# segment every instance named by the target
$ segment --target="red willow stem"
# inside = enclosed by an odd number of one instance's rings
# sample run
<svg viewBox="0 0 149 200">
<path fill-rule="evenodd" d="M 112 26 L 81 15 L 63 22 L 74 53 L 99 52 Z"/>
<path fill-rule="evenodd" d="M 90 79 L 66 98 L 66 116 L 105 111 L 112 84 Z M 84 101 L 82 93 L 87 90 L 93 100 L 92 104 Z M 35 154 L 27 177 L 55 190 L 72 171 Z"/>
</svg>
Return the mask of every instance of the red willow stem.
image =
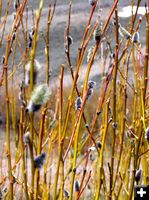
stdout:
<svg viewBox="0 0 149 200">
<path fill-rule="evenodd" d="M 103 34 L 106 30 L 112 15 L 119 1 L 120 0 L 115 0 L 115 1 L 112 7 L 110 14 L 108 15 L 108 19 L 107 19 L 105 24 L 103 28 Z"/>
<path fill-rule="evenodd" d="M 83 55 L 82 57 L 80 50 L 81 52 L 81 47 L 79 52 L 81 56 L 81 59 L 80 57 L 78 65 L 74 80 L 73 85 L 73 87 L 71 95 L 72 95 L 73 92 L 77 81 L 78 75 L 79 65 L 80 67 L 83 57 Z M 105 25 L 103 29 L 103 33 L 105 32 L 111 17 L 118 2 L 118 0 L 116 0 L 113 6 L 112 7 L 112 8 L 107 20 L 106 21 Z M 96 44 L 93 52 L 94 52 L 90 60 L 88 73 L 89 75 L 89 71 L 93 62 L 95 54 L 96 54 L 96 52 L 98 49 L 100 42 L 99 40 Z M 68 111 L 66 119 L 68 118 L 69 114 L 72 104 L 71 100 L 70 102 L 70 105 L 68 106 L 69 110 L 68 108 L 69 112 Z M 84 91 L 85 91 L 87 83 L 87 80 L 85 84 Z M 66 126 L 67 127 L 65 123 L 64 130 L 66 130 Z M 92 131 L 93 133 L 93 130 Z M 92 137 L 92 134 L 91 135 Z"/>
<path fill-rule="evenodd" d="M 117 109 L 116 111 L 117 107 L 117 85 L 116 80 L 117 82 L 118 63 L 118 55 L 119 39 L 119 30 L 118 25 L 119 27 L 118 22 L 118 11 L 116 6 L 115 13 L 116 27 L 115 25 L 116 31 L 115 29 L 116 33 L 115 36 L 116 41 L 115 54 L 115 64 L 113 76 L 113 81 L 112 85 L 113 87 L 112 104 L 112 113 L 113 123 L 116 124 L 117 122 L 117 113 L 116 115 Z M 116 133 L 116 128 L 113 128 L 112 131 L 112 150 L 111 155 L 112 153 L 111 160 L 111 177 L 109 187 L 110 192 L 109 199 L 109 200 L 112 199 L 113 182 L 114 178 L 114 164 L 115 158 L 114 160 L 115 153 L 115 149 Z"/>
<path fill-rule="evenodd" d="M 105 87 L 103 89 L 102 95 L 100 96 L 102 96 L 99 100 L 98 105 L 96 110 L 96 114 L 93 118 L 91 125 L 90 135 L 87 139 L 86 142 L 88 141 L 89 137 L 92 138 L 93 138 L 93 135 L 94 129 L 98 116 L 101 112 L 102 106 L 104 102 L 106 94 L 107 89 L 113 73 L 114 67 L 115 65 L 113 64 L 111 71 L 107 76 L 104 82 L 103 81 L 103 86 L 101 87 Z M 104 34 L 106 30 L 111 17 L 117 5 L 118 1 L 119 0 L 116 0 L 113 5 L 109 15 L 108 16 L 108 17 L 105 23 L 102 34 Z M 94 51 L 94 55 L 91 58 L 90 62 L 91 64 L 94 58 L 95 53 Z M 118 47 L 117 51 L 119 51 L 120 45 L 120 43 Z M 98 42 L 98 47 L 100 43 L 101 42 Z M 95 49 L 94 50 L 95 52 Z M 118 55 L 118 52 L 117 53 Z"/>
<path fill-rule="evenodd" d="M 9 52 L 8 59 L 10 55 L 10 50 L 12 46 L 12 42 L 10 43 L 12 37 L 12 33 L 13 35 L 14 31 L 17 31 L 19 27 L 21 19 L 22 19 L 24 10 L 26 5 L 28 1 L 29 0 L 25 0 L 24 4 L 22 5 L 21 3 L 20 6 L 17 11 L 16 16 L 16 17 L 12 26 L 12 28 L 10 34 L 8 35 L 9 45 Z M 3 69 L 0 81 L 0 87 L 2 86 L 4 78 L 4 66 Z M 5 55 L 5 60 L 7 59 Z M 19 17 L 20 15 L 20 19 Z"/>
<path fill-rule="evenodd" d="M 6 49 L 5 53 L 5 57 L 3 65 L 3 72 L 2 74 L 4 77 L 2 77 L 1 83 L 3 82 L 3 78 L 4 78 L 5 82 L 5 92 L 6 110 L 6 141 L 7 145 L 8 159 L 8 171 L 9 175 L 10 193 L 10 199 L 12 200 L 13 198 L 13 176 L 12 171 L 11 154 L 10 137 L 10 121 L 9 117 L 10 113 L 10 106 L 9 91 L 8 74 L 8 65 L 9 57 L 11 53 L 11 49 L 13 42 L 12 37 L 14 30 L 17 30 L 16 24 L 17 22 L 17 17 L 16 20 L 15 20 L 10 33 L 8 36 Z M 20 8 L 18 12 L 18 16 L 20 12 L 20 17 L 21 15 L 21 11 L 23 12 L 22 6 L 20 6 Z M 26 1 L 25 1 L 23 9 L 25 7 L 26 3 Z M 20 19 L 18 23 L 19 25 L 20 21 Z"/>
<path fill-rule="evenodd" d="M 87 24 L 86 27 L 82 40 L 82 42 L 80 46 L 81 52 L 83 47 L 83 46 L 89 30 L 90 29 L 90 25 L 92 18 L 93 15 L 96 7 L 97 5 L 98 0 L 96 0 L 93 6 L 92 5 L 92 10 L 91 10 L 89 19 Z"/>
<path fill-rule="evenodd" d="M 80 183 L 79 192 L 77 196 L 77 200 L 78 200 L 83 192 L 82 191 L 83 189 L 82 188 L 84 180 L 86 175 L 88 162 L 89 158 L 89 152 L 90 154 L 89 147 L 89 142 L 88 144 L 88 148 L 86 154 L 85 166 L 83 171 L 83 175 Z M 82 190 L 81 191 L 81 189 L 82 189 Z"/>
<path fill-rule="evenodd" d="M 81 109 L 77 112 L 79 112 L 77 118 L 73 131 L 72 135 L 71 136 L 69 144 L 67 148 L 63 159 L 64 159 L 64 162 L 68 154 L 69 150 L 71 147 L 73 140 L 76 130 L 78 123 L 82 112 L 83 112 L 82 108 L 83 109 L 86 102 L 86 100 L 88 93 L 88 89 L 87 89 L 84 97 L 83 100 Z M 98 148 L 97 149 L 98 151 Z"/>
<path fill-rule="evenodd" d="M 79 200 L 80 197 L 84 191 L 91 177 L 91 172 L 90 170 L 89 175 L 85 184 L 83 188 L 79 194 L 78 198 L 76 199 Z"/>
</svg>

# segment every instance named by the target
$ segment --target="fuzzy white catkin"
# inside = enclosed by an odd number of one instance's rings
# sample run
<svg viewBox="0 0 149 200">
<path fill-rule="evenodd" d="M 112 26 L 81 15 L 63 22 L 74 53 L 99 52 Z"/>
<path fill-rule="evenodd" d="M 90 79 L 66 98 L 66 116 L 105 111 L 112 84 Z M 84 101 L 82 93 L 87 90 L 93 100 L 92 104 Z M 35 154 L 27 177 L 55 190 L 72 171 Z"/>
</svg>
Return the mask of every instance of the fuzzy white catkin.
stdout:
<svg viewBox="0 0 149 200">
<path fill-rule="evenodd" d="M 39 62 L 35 59 L 34 62 L 34 71 L 39 71 L 40 68 L 41 70 L 41 66 Z M 31 61 L 29 61 L 26 65 L 25 67 L 26 71 L 30 71 L 31 67 Z"/>
<path fill-rule="evenodd" d="M 96 41 L 100 41 L 101 39 L 102 31 L 102 27 L 98 26 L 95 30 L 93 34 L 93 39 Z"/>
<path fill-rule="evenodd" d="M 26 86 L 30 84 L 30 75 L 31 65 L 31 61 L 27 62 L 27 64 L 25 66 L 26 73 L 25 78 L 25 84 Z M 39 62 L 35 59 L 34 62 L 34 70 L 33 74 L 34 78 L 33 76 L 34 83 L 36 83 L 37 76 L 39 71 L 41 68 L 41 66 Z"/>
<path fill-rule="evenodd" d="M 19 1 L 18 0 L 14 0 L 14 8 L 16 11 L 19 5 Z"/>
<path fill-rule="evenodd" d="M 93 89 L 91 88 L 89 88 L 87 94 L 86 98 L 88 101 L 89 97 L 90 99 L 93 94 Z"/>
<path fill-rule="evenodd" d="M 89 4 L 92 6 L 95 4 L 95 0 L 89 0 Z"/>
<path fill-rule="evenodd" d="M 78 192 L 79 192 L 80 186 L 79 181 L 77 179 L 75 182 L 75 191 Z"/>
<path fill-rule="evenodd" d="M 125 28 L 120 25 L 119 26 L 119 33 L 121 36 L 127 38 L 125 39 L 129 39 L 131 36 L 131 35 Z"/>
<path fill-rule="evenodd" d="M 36 88 L 35 89 L 32 94 L 31 99 L 31 100 L 33 103 L 41 105 L 47 103 L 48 99 L 49 101 L 50 94 L 51 94 L 47 85 L 48 84 L 42 84 L 40 85 Z"/>
<path fill-rule="evenodd" d="M 66 36 L 67 41 L 68 40 L 68 44 L 69 46 L 73 44 L 73 39 L 69 34 L 68 38 Z"/>
<path fill-rule="evenodd" d="M 45 153 L 43 153 L 39 154 L 39 155 L 35 157 L 34 162 L 34 164 L 35 168 L 39 168 L 39 169 L 43 167 L 44 163 L 45 163 L 46 155 Z"/>
<path fill-rule="evenodd" d="M 75 110 L 81 109 L 82 105 L 82 98 L 81 97 L 77 97 L 76 101 L 75 102 Z"/>
<path fill-rule="evenodd" d="M 94 91 L 93 90 L 93 89 L 96 84 L 97 83 L 91 80 L 88 82 L 88 90 L 86 98 L 87 100 L 92 96 Z"/>
<path fill-rule="evenodd" d="M 93 146 L 92 146 L 88 149 L 91 151 L 95 151 L 97 149 Z"/>
<path fill-rule="evenodd" d="M 137 32 L 135 32 L 132 37 L 132 42 L 135 43 L 139 43 L 139 33 Z"/>
<path fill-rule="evenodd" d="M 91 88 L 93 88 L 96 84 L 96 82 L 91 80 L 88 82 L 88 87 Z"/>
<path fill-rule="evenodd" d="M 51 93 L 47 85 L 48 84 L 42 84 L 40 85 L 34 89 L 34 92 L 33 90 L 29 103 L 28 101 L 27 111 L 29 112 L 33 112 L 39 110 L 42 105 L 48 102 L 48 101 L 50 97 Z"/>
<path fill-rule="evenodd" d="M 30 142 L 30 132 L 29 131 L 25 133 L 23 137 L 23 140 L 25 144 L 29 144 Z"/>
<path fill-rule="evenodd" d="M 141 179 L 142 175 L 142 170 L 140 169 L 136 171 L 135 179 L 137 184 L 138 184 Z"/>
<path fill-rule="evenodd" d="M 66 190 L 64 190 L 64 195 L 68 200 L 69 196 L 70 196 L 68 191 Z"/>
<path fill-rule="evenodd" d="M 87 63 L 88 63 L 93 53 L 94 46 L 93 48 L 93 46 L 88 50 L 87 55 Z"/>
<path fill-rule="evenodd" d="M 145 138 L 149 143 L 149 127 L 147 127 L 145 134 Z"/>
<path fill-rule="evenodd" d="M 33 102 L 30 100 L 28 104 L 27 109 L 29 112 L 33 112 L 34 111 L 33 106 Z"/>
</svg>

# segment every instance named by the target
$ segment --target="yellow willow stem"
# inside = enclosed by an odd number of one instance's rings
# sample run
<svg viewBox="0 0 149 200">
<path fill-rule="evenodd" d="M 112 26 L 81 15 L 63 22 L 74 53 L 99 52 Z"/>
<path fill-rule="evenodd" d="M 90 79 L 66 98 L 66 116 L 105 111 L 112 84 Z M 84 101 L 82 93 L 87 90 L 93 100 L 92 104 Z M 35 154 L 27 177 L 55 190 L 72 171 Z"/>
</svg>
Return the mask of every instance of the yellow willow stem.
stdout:
<svg viewBox="0 0 149 200">
<path fill-rule="evenodd" d="M 77 127 L 75 136 L 74 141 L 74 156 L 72 168 L 72 174 L 70 188 L 70 195 L 69 200 L 72 200 L 73 198 L 73 189 L 75 177 L 76 171 L 76 164 L 77 156 L 78 148 L 78 144 L 79 130 L 80 125 L 81 121 L 81 117 L 80 120 L 78 122 L 78 126 Z"/>
<path fill-rule="evenodd" d="M 135 88 L 134 95 L 134 101 L 133 110 L 133 114 L 132 118 L 133 116 L 132 120 L 133 124 L 133 128 L 135 128 L 136 119 L 135 121 L 136 117 L 137 109 L 137 102 L 138 88 L 137 74 L 136 63 L 134 52 L 134 46 L 132 43 L 132 61 L 134 73 L 134 77 L 135 85 L 134 83 Z"/>
<path fill-rule="evenodd" d="M 74 78 L 72 89 L 69 97 L 68 107 L 67 110 L 66 117 L 63 130 L 63 135 L 67 134 L 66 133 L 66 131 L 68 123 L 70 113 L 72 105 L 72 102 L 74 90 L 76 88 L 77 78 L 78 80 L 79 71 L 85 56 L 85 52 L 87 45 L 89 41 L 90 40 L 88 39 L 86 44 L 85 44 L 83 52 L 79 49 L 78 60 L 76 72 Z M 103 28 L 102 34 L 104 34 L 106 30 L 109 23 L 111 17 L 113 13 L 118 2 L 118 0 L 116 0 L 113 5 L 107 19 Z M 100 41 L 98 42 L 97 43 L 94 48 L 94 52 L 91 58 L 88 66 L 88 69 L 87 76 L 86 76 L 87 78 L 90 71 L 90 68 L 93 62 L 94 58 L 95 55 L 99 45 Z M 85 89 L 87 85 L 88 80 L 86 80 L 84 86 L 84 91 L 85 93 Z M 84 39 L 83 39 L 81 44 L 85 43 L 84 42 Z M 90 20 L 88 21 L 90 21 L 92 17 L 90 15 Z M 95 28 L 97 24 L 96 22 L 95 26 Z M 89 35 L 89 39 L 90 38 L 91 35 Z M 92 11 L 91 14 L 92 16 Z M 87 29 L 86 31 L 88 32 Z M 84 38 L 87 36 L 83 37 Z M 86 33 L 85 34 L 86 36 Z"/>
<path fill-rule="evenodd" d="M 75 200 L 78 200 L 79 196 L 78 198 L 79 192 L 78 190 L 76 193 L 75 191 Z"/>
<path fill-rule="evenodd" d="M 73 79 L 73 84 L 71 92 L 69 98 L 69 102 L 68 104 L 66 116 L 63 130 L 63 137 L 65 137 L 67 127 L 68 123 L 68 121 L 72 105 L 73 94 L 76 87 L 76 84 L 79 76 L 79 72 L 83 61 L 85 57 L 85 52 L 87 47 L 88 41 L 89 43 L 89 38 L 91 38 L 91 34 L 90 34 L 85 45 L 83 49 L 83 52 L 82 50 L 82 46 L 80 50 L 79 48 L 78 56 L 78 59 L 76 71 L 75 75 Z M 83 39 L 82 40 L 81 47 L 84 43 L 84 41 L 86 37 L 88 31 L 86 28 Z M 94 6 L 90 15 L 90 18 L 88 23 L 90 24 L 91 19 L 93 14 L 93 12 L 96 6 Z M 94 56 L 91 57 L 93 58 L 89 61 L 92 63 L 94 59 Z M 108 24 L 108 20 L 107 23 L 105 24 Z M 96 22 L 95 27 L 97 24 Z M 106 30 L 106 27 L 105 28 Z"/>
<path fill-rule="evenodd" d="M 59 171 L 60 165 L 62 166 L 62 170 L 63 170 L 63 166 L 64 166 L 62 155 L 63 147 L 63 142 L 65 138 L 61 135 L 62 133 L 62 112 L 63 96 L 63 83 L 64 69 L 64 65 L 62 65 L 61 70 L 60 81 L 59 98 L 59 143 L 58 152 L 59 150 L 58 157 L 58 161 L 56 171 L 54 183 L 54 194 L 53 199 L 56 200 L 57 196 L 57 187 L 58 183 Z M 63 199 L 63 190 L 64 184 L 63 173 L 62 171 L 61 182 L 61 188 L 60 199 Z"/>
<path fill-rule="evenodd" d="M 50 157 L 52 149 L 52 146 L 53 140 L 55 136 L 55 134 L 54 130 L 50 140 L 47 149 L 48 147 L 47 151 L 47 155 L 46 162 L 44 166 L 44 183 L 43 188 L 44 186 L 44 191 L 42 196 L 43 200 L 48 200 L 46 199 L 50 200 L 50 196 L 51 184 L 50 180 L 51 170 L 49 172 L 49 183 L 47 180 L 47 175 L 48 177 L 47 172 L 50 162 Z"/>
<path fill-rule="evenodd" d="M 1 21 L 2 9 L 3 4 L 2 0 L 0 0 L 0 19 Z"/>
<path fill-rule="evenodd" d="M 81 110 L 77 111 L 79 112 L 78 117 L 78 122 L 74 130 L 75 131 L 74 134 L 75 135 L 74 138 L 75 136 L 74 141 L 74 154 L 73 159 L 72 170 L 72 174 L 70 188 L 70 195 L 69 200 L 72 200 L 73 198 L 73 189 L 75 177 L 76 171 L 76 164 L 78 153 L 78 146 L 79 132 L 82 118 L 85 105 L 86 101 L 87 93 L 88 95 L 88 90 L 87 90 L 85 95 L 84 96 L 82 104 Z"/>
<path fill-rule="evenodd" d="M 8 61 L 10 53 L 11 39 L 10 41 L 11 36 L 10 34 L 10 39 L 8 36 L 8 41 L 6 49 L 5 58 L 5 62 L 3 67 L 4 69 L 4 73 L 5 89 L 5 93 L 6 109 L 6 136 L 7 150 L 8 166 L 8 172 L 10 187 L 10 200 L 13 200 L 13 178 L 12 169 L 11 158 L 11 154 L 10 137 L 10 110 L 9 106 L 10 102 L 9 98 L 8 83 Z"/>
<path fill-rule="evenodd" d="M 149 65 L 148 67 L 149 63 L 149 21 L 147 21 L 146 28 L 146 49 L 145 58 L 144 73 L 144 83 L 143 98 L 144 102 L 145 100 L 147 90 L 148 82 L 148 73 Z M 149 12 L 148 14 L 148 19 L 149 17 Z"/>
<path fill-rule="evenodd" d="M 62 124 L 63 108 L 62 110 L 63 106 L 63 84 L 64 70 L 64 66 L 63 64 L 61 70 L 60 85 L 60 92 L 59 97 L 60 95 L 59 100 L 60 100 L 59 109 L 59 145 L 60 149 L 62 149 L 60 154 L 60 158 L 61 162 L 60 161 L 61 167 L 61 173 L 60 177 L 61 175 L 60 188 L 60 200 L 63 200 L 64 184 L 64 161 L 62 156 L 63 148 L 63 141 L 66 139 L 64 138 L 61 139 L 62 128 Z"/>
<path fill-rule="evenodd" d="M 143 108 L 143 105 L 145 105 L 147 101 L 146 100 L 146 96 L 148 85 L 148 70 L 149 66 L 148 68 L 149 62 L 148 64 L 149 58 L 149 13 L 147 13 L 146 19 L 147 17 L 146 30 L 146 50 L 145 59 L 144 74 L 144 83 L 143 92 L 142 97 L 143 95 L 142 104 L 143 113 L 144 115 L 145 108 Z M 147 185 L 149 184 L 149 180 L 147 178 L 147 174 L 149 174 L 149 168 L 146 167 L 145 172 L 145 177 L 144 181 L 146 184 Z M 149 164 L 149 159 L 145 159 L 147 158 L 149 158 L 144 156 L 143 155 L 143 159 L 144 161 L 146 166 L 148 166 Z M 145 117 L 143 114 L 143 122 L 145 130 L 146 130 L 145 124 L 144 119 L 145 121 Z M 149 145 L 144 144 L 146 145 L 145 146 L 144 151 L 146 151 Z"/>
<path fill-rule="evenodd" d="M 112 103 L 113 118 L 113 122 L 115 126 L 117 122 L 115 121 L 117 120 L 116 113 L 117 109 L 116 111 L 117 106 L 116 101 L 117 93 L 116 95 L 117 91 L 117 83 L 116 85 L 117 78 L 118 62 L 118 53 L 119 39 L 118 22 L 118 13 L 117 6 L 115 10 L 116 26 L 116 38 L 115 59 L 114 78 L 113 76 L 113 86 Z M 116 129 L 117 128 L 113 127 L 112 132 L 112 147 L 111 164 L 111 170 L 110 187 L 110 191 L 109 200 L 112 199 L 112 189 L 113 185 L 114 171 L 114 161 L 115 147 L 116 133 Z"/>
<path fill-rule="evenodd" d="M 12 71 L 11 84 L 12 100 L 12 124 L 14 136 L 16 146 L 17 148 L 18 142 L 18 137 L 16 127 L 16 123 L 17 125 L 16 120 L 16 105 L 17 105 L 15 93 L 14 87 L 13 82 L 14 84 L 14 77 L 13 73 L 14 69 L 14 62 L 16 51 L 16 39 L 14 42 L 14 47 L 12 59 Z"/>
<path fill-rule="evenodd" d="M 101 181 L 103 166 L 103 154 L 105 145 L 106 137 L 108 126 L 108 118 L 109 104 L 109 100 L 108 100 L 106 105 L 105 116 L 104 131 L 102 137 L 102 146 L 100 152 L 100 157 L 98 157 L 99 162 L 98 163 L 98 181 L 97 188 L 95 196 L 95 200 L 99 200 L 100 196 L 101 185 Z"/>
<path fill-rule="evenodd" d="M 34 86 L 34 62 L 36 51 L 37 44 L 38 28 L 41 15 L 41 13 L 43 5 L 43 0 L 40 0 L 38 12 L 37 10 L 36 15 L 36 19 L 35 30 L 33 42 L 33 47 L 31 51 L 30 60 L 31 65 L 30 68 L 30 94 L 33 90 Z M 31 175 L 32 189 L 31 200 L 33 199 L 34 187 L 34 176 L 35 172 L 34 165 L 34 161 L 33 163 L 34 157 L 33 145 L 34 137 L 34 115 L 33 112 L 30 116 L 31 120 L 30 126 L 31 140 L 30 150 L 31 156 Z"/>
<path fill-rule="evenodd" d="M 34 175 L 35 171 L 34 164 L 34 152 L 33 148 L 34 134 L 34 114 L 32 113 L 31 112 L 30 119 L 31 117 L 30 126 L 31 140 L 29 148 L 30 152 L 31 166 L 31 183 L 32 187 L 31 200 L 33 200 L 34 186 Z"/>
<path fill-rule="evenodd" d="M 121 96 L 121 92 L 120 94 L 121 106 L 123 106 L 123 111 L 121 115 L 121 119 L 119 120 L 121 123 L 121 127 L 120 142 L 120 149 L 118 161 L 116 172 L 115 181 L 114 179 L 114 184 L 113 188 L 115 188 L 116 183 L 118 175 L 119 167 L 120 169 L 120 164 L 122 159 L 123 147 L 125 132 L 126 116 L 127 100 L 127 87 L 128 71 L 129 59 L 131 54 L 128 55 L 128 60 L 126 72 L 125 74 L 126 80 L 124 81 L 123 92 L 124 100 Z M 125 65 L 125 61 L 126 57 L 124 60 L 123 68 Z"/>
<path fill-rule="evenodd" d="M 42 117 L 40 127 L 39 137 L 38 146 L 37 153 L 38 155 L 41 154 L 42 147 L 42 143 L 44 134 L 44 127 L 46 112 L 47 109 L 45 107 L 44 110 L 42 112 Z M 35 195 L 35 199 L 38 199 L 37 196 L 38 198 L 39 186 L 40 173 L 39 169 L 36 169 L 35 178 L 35 192 L 34 197 Z"/>
<path fill-rule="evenodd" d="M 25 154 L 24 147 L 23 137 L 24 129 L 24 116 L 23 118 L 24 113 L 24 109 L 21 105 L 20 118 L 20 138 L 21 146 L 22 162 L 22 171 L 24 182 L 24 186 L 25 190 L 24 188 L 26 200 L 29 200 L 28 190 L 27 183 L 27 176 L 26 169 L 25 160 L 25 156 L 24 152 Z"/>
<path fill-rule="evenodd" d="M 136 142 L 135 154 L 134 161 L 134 172 L 132 174 L 130 185 L 130 191 L 129 200 L 131 200 L 133 195 L 133 189 L 135 176 L 135 172 L 137 168 L 138 161 L 139 155 L 140 146 L 141 142 L 141 138 L 143 137 L 142 131 L 142 127 L 143 125 L 141 120 L 139 125 L 138 132 L 138 140 Z M 149 23 L 147 19 L 146 30 L 146 50 L 145 54 L 144 71 L 144 82 L 145 86 L 144 84 L 143 99 L 145 105 L 145 99 L 147 87 L 148 75 L 148 68 L 149 52 Z"/>
<path fill-rule="evenodd" d="M 64 162 L 62 159 L 61 163 L 61 167 L 60 172 L 61 179 L 60 186 L 61 184 L 60 189 L 60 200 L 63 200 L 64 199 L 63 195 L 64 191 L 64 182 L 65 184 L 64 179 Z"/>
<path fill-rule="evenodd" d="M 123 166 L 122 167 L 121 171 L 120 169 L 121 174 L 123 174 L 123 180 L 127 179 L 126 180 L 125 182 L 124 180 L 126 191 L 128 191 L 128 185 L 129 181 L 128 183 L 130 176 L 129 177 L 129 172 L 131 157 L 131 150 L 127 156 L 127 159 L 125 154 L 123 157 L 123 162 L 125 162 L 125 170 Z M 118 189 L 117 195 L 117 199 L 122 198 L 121 195 L 123 195 L 122 186 L 122 181 Z M 128 198 L 128 193 L 127 196 Z"/>
<path fill-rule="evenodd" d="M 8 174 L 10 187 L 10 194 L 9 199 L 12 200 L 13 200 L 13 176 L 12 172 L 11 157 L 10 137 L 10 104 L 9 93 L 8 88 L 9 90 L 8 81 L 8 62 L 10 54 L 11 53 L 10 50 L 12 46 L 13 42 L 11 39 L 14 31 L 14 28 L 17 22 L 17 16 L 13 25 L 9 35 L 8 36 L 7 41 L 8 39 L 5 54 L 5 58 L 3 68 L 4 74 L 5 88 L 5 92 L 6 110 L 6 140 L 7 148 L 8 166 Z M 10 1 L 8 1 L 7 4 L 7 9 L 9 8 L 10 4 Z M 6 12 L 6 18 L 8 14 L 8 10 Z M 3 37 L 3 36 L 2 36 L 1 41 L 2 43 Z M 25 0 L 24 7 L 26 3 L 26 1 Z M 19 26 L 19 20 L 17 25 Z M 16 31 L 18 27 L 17 26 Z M 22 11 L 23 13 L 23 8 Z M 3 83 L 3 78 L 2 81 Z M 18 16 L 18 13 L 17 14 Z M 4 32 L 4 29 L 3 30 Z"/>
<path fill-rule="evenodd" d="M 146 131 L 145 118 L 145 114 L 144 112 L 145 110 L 143 98 L 143 82 L 141 78 L 140 79 L 140 88 L 141 92 L 140 90 L 141 95 L 141 99 L 142 111 L 142 120 L 144 132 L 143 130 L 144 133 Z M 148 165 L 146 157 L 146 155 L 143 155 L 141 160 L 142 162 L 143 175 L 143 179 L 144 185 L 147 185 L 147 177 L 148 167 L 147 167 Z M 143 140 L 142 143 L 143 141 L 142 149 L 143 151 L 147 150 L 145 148 L 145 137 L 143 137 L 142 140 Z"/>
<path fill-rule="evenodd" d="M 49 40 L 50 26 L 51 22 L 50 24 L 51 12 L 51 6 L 49 6 L 48 16 L 48 20 L 46 30 L 46 45 L 45 49 L 46 59 L 46 83 L 49 84 L 49 75 L 50 63 L 49 48 L 50 50 L 49 45 L 50 45 Z"/>
<path fill-rule="evenodd" d="M 5 16 L 5 21 L 3 23 L 3 27 L 1 31 L 1 35 L 0 46 L 2 44 L 4 36 L 6 23 L 7 21 L 8 15 L 9 17 L 9 12 L 10 8 L 11 0 L 8 0 L 7 3 L 5 15 L 4 18 Z M 1 5 L 1 13 L 0 13 L 2 16 L 2 2 Z"/>
<path fill-rule="evenodd" d="M 49 84 L 49 79 L 50 75 L 49 77 L 50 67 L 50 58 L 49 54 L 50 48 L 50 35 L 49 37 L 50 33 L 50 27 L 55 11 L 57 3 L 57 0 L 54 1 L 53 11 L 51 11 L 51 5 L 49 5 L 48 16 L 48 20 L 46 30 L 46 45 L 45 49 L 46 59 L 46 83 Z"/>
<path fill-rule="evenodd" d="M 31 51 L 30 60 L 31 64 L 29 65 L 31 65 L 30 69 L 31 67 L 30 72 L 30 90 L 32 93 L 34 85 L 34 79 L 33 81 L 34 77 L 34 61 L 36 53 L 37 44 L 38 30 L 39 23 L 41 15 L 43 4 L 43 0 L 40 0 L 38 12 L 37 10 L 36 14 L 36 18 L 35 31 L 33 41 L 33 47 Z"/>
<path fill-rule="evenodd" d="M 8 165 L 8 173 L 9 177 L 10 189 L 10 200 L 13 200 L 13 178 L 12 171 L 11 158 L 11 154 L 10 139 L 10 125 L 9 116 L 10 112 L 9 105 L 8 87 L 7 76 L 7 67 L 6 65 L 4 69 L 5 71 L 5 90 L 6 106 L 6 135 L 7 149 Z"/>
<path fill-rule="evenodd" d="M 92 64 L 93 64 L 94 58 L 99 46 L 100 42 L 101 41 L 97 41 L 95 46 L 90 60 L 88 65 L 85 79 L 83 91 L 83 94 L 85 94 L 87 87 L 89 76 Z"/>
</svg>

